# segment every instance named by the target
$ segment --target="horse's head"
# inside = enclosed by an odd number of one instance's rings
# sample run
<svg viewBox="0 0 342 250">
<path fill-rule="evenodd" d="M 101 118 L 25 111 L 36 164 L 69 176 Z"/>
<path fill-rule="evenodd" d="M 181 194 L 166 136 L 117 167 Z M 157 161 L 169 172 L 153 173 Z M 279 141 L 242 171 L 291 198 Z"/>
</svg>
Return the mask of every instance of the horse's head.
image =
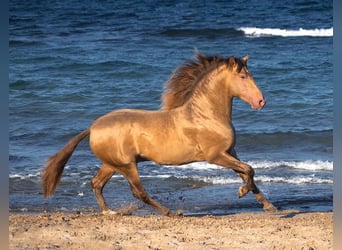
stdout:
<svg viewBox="0 0 342 250">
<path fill-rule="evenodd" d="M 253 109 L 258 110 L 262 109 L 266 105 L 266 101 L 262 93 L 259 89 L 254 80 L 247 67 L 247 62 L 249 57 L 248 55 L 242 58 L 237 58 L 232 56 L 227 59 L 228 70 L 232 72 L 231 77 L 229 80 L 230 88 L 232 91 L 233 96 L 235 96 L 246 102 L 250 104 Z"/>
</svg>

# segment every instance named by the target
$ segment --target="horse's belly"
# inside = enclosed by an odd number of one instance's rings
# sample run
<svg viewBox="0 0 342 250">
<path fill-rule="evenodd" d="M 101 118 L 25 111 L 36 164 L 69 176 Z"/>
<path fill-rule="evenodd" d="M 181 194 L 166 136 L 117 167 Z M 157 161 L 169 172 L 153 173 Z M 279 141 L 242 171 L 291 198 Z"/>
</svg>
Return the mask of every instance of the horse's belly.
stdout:
<svg viewBox="0 0 342 250">
<path fill-rule="evenodd" d="M 203 160 L 200 153 L 197 153 L 195 146 L 188 142 L 175 139 L 172 137 L 165 137 L 160 140 L 145 140 L 140 138 L 139 149 L 139 155 L 146 159 L 148 159 L 157 163 L 162 164 L 173 165 L 177 165 L 186 163 L 190 162 Z"/>
<path fill-rule="evenodd" d="M 174 151 L 171 149 L 163 150 L 159 149 L 154 152 L 149 151 L 145 156 L 145 154 L 141 154 L 143 157 L 152 161 L 160 164 L 171 165 L 178 165 L 191 162 L 196 161 L 196 158 L 194 154 L 193 150 L 186 150 L 183 146 L 183 150 L 181 152 L 180 150 Z"/>
</svg>

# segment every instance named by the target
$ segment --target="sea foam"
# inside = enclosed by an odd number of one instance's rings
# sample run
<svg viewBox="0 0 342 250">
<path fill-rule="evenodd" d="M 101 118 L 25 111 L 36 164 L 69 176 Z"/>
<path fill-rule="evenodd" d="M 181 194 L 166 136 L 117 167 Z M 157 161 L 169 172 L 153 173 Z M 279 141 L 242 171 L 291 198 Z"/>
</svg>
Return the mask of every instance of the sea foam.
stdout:
<svg viewBox="0 0 342 250">
<path fill-rule="evenodd" d="M 293 37 L 301 36 L 320 37 L 329 37 L 333 36 L 333 27 L 325 29 L 324 28 L 310 29 L 306 29 L 300 28 L 296 30 L 286 29 L 272 28 L 268 28 L 246 27 L 241 27 L 237 29 L 240 31 L 243 31 L 246 36 L 255 37 L 268 36 L 272 36 Z"/>
</svg>

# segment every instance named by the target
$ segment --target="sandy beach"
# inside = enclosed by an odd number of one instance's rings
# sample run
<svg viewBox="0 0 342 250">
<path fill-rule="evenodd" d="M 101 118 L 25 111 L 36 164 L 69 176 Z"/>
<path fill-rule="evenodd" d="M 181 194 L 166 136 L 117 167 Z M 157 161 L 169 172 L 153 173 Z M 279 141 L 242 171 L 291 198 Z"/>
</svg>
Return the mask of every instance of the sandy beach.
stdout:
<svg viewBox="0 0 342 250">
<path fill-rule="evenodd" d="M 79 214 L 65 214 L 61 213 L 47 214 L 9 214 L 9 249 L 151 249 L 260 249 L 311 249 L 333 249 L 333 212 L 323 213 L 302 213 L 298 211 L 283 211 L 274 213 L 247 213 L 219 216 L 204 216 L 200 217 L 186 216 L 168 217 L 156 215 L 141 216 L 125 215 Z"/>
</svg>

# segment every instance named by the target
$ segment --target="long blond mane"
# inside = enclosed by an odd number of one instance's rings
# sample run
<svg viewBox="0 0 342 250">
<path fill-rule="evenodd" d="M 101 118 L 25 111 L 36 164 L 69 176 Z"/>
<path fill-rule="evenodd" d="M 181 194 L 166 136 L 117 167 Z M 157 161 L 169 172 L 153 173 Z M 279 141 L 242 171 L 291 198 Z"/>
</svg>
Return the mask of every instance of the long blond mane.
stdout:
<svg viewBox="0 0 342 250">
<path fill-rule="evenodd" d="M 202 78 L 205 75 L 212 70 L 226 63 L 229 68 L 231 62 L 232 61 L 228 59 L 234 59 L 233 61 L 238 64 L 238 72 L 244 66 L 241 60 L 234 57 L 232 57 L 225 59 L 219 55 L 209 56 L 197 53 L 196 52 L 194 60 L 189 60 L 184 63 L 177 68 L 166 83 L 164 88 L 164 92 L 162 96 L 162 108 L 167 110 L 179 107 L 181 106 L 190 99 L 195 89 Z"/>
</svg>

